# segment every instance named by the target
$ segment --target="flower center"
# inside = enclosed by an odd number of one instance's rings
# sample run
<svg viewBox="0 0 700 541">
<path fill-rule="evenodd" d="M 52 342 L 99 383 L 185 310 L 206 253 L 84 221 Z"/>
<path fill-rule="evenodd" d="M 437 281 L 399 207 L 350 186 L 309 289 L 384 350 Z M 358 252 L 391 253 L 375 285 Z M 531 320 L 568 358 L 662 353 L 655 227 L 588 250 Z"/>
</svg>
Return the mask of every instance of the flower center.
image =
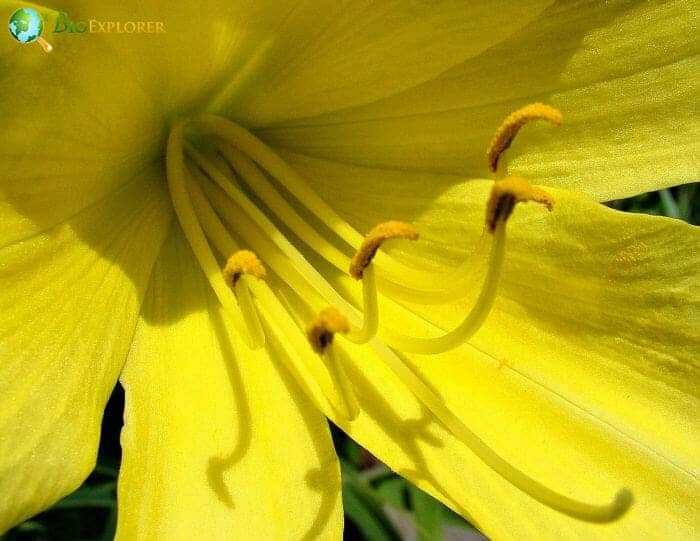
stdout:
<svg viewBox="0 0 700 541">
<path fill-rule="evenodd" d="M 346 373 L 343 340 L 369 346 L 446 428 L 492 469 L 537 500 L 564 513 L 585 520 L 599 522 L 615 520 L 629 508 L 632 495 L 623 489 L 610 504 L 597 506 L 579 502 L 551 490 L 505 461 L 451 412 L 440 397 L 419 378 L 397 352 L 429 355 L 445 352 L 464 344 L 479 330 L 493 306 L 504 258 L 507 221 L 518 202 L 535 201 L 552 210 L 554 202 L 550 195 L 517 176 L 495 180 L 486 207 L 484 232 L 470 259 L 447 275 L 435 276 L 420 269 L 410 268 L 379 249 L 382 243 L 399 239 L 418 241 L 418 232 L 409 224 L 393 220 L 378 225 L 364 237 L 330 207 L 278 154 L 242 126 L 215 115 L 202 115 L 172 126 L 167 149 L 167 177 L 174 208 L 193 253 L 237 332 L 251 349 L 264 348 L 269 340 L 310 397 L 320 408 L 324 399 L 340 415 L 351 421 L 360 413 L 360 402 Z M 378 294 L 388 302 L 434 304 L 450 302 L 468 295 L 478 289 L 478 297 L 459 325 L 440 336 L 429 338 L 404 335 L 380 324 Z M 487 153 L 489 168 L 499 177 L 499 159 L 523 124 L 542 118 L 556 124 L 562 122 L 559 111 L 543 104 L 532 104 L 510 115 L 496 132 Z M 321 261 L 362 282 L 362 311 L 335 288 L 310 261 Z M 301 321 L 298 306 L 326 306 L 311 323 Z M 476 280 L 468 270 L 479 265 L 487 267 L 483 280 Z M 321 357 L 322 363 L 309 363 L 311 349 Z"/>
</svg>

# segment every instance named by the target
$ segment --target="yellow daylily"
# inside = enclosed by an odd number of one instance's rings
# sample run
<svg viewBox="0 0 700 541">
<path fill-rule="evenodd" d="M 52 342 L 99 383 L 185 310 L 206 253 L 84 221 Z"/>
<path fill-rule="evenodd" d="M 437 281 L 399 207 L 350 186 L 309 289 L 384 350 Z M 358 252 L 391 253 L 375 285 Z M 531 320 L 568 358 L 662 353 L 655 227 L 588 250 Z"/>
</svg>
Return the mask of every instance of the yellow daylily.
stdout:
<svg viewBox="0 0 700 541">
<path fill-rule="evenodd" d="M 466 517 L 492 538 L 686 538 L 697 528 L 699 231 L 675 220 L 617 213 L 598 202 L 698 179 L 698 17 L 690 2 L 448 2 L 198 2 L 120 2 L 118 7 L 85 0 L 60 7 L 75 21 L 163 21 L 161 34 L 52 33 L 53 53 L 0 39 L 0 154 L 3 166 L 0 182 L 0 532 L 45 508 L 78 486 L 94 467 L 102 408 L 119 377 L 126 391 L 117 537 L 122 539 L 181 538 L 339 539 L 342 528 L 340 477 L 326 416 L 395 470 Z M 502 119 L 525 104 L 546 101 L 565 114 L 561 129 L 541 123 L 526 127 L 505 153 L 519 119 L 510 117 L 486 160 L 483 153 Z M 28 4 L 5 0 L 0 7 L 3 18 Z M 380 240 L 404 237 L 376 255 Z"/>
</svg>

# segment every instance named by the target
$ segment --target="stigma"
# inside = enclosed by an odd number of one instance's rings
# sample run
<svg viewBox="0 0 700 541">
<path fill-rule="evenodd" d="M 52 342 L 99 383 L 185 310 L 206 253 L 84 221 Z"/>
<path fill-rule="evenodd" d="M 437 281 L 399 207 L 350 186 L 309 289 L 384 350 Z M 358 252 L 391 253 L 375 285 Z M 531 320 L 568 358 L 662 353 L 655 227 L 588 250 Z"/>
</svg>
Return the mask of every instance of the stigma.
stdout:
<svg viewBox="0 0 700 541">
<path fill-rule="evenodd" d="M 499 160 L 521 128 L 531 121 L 545 120 L 557 126 L 562 120 L 561 112 L 550 106 L 538 103 L 525 106 L 508 116 L 495 133 L 486 154 L 488 168 L 504 177 L 494 181 L 484 207 L 484 231 L 470 258 L 463 265 L 440 277 L 397 260 L 383 248 L 386 241 L 419 241 L 419 231 L 410 222 L 391 220 L 378 224 L 363 235 L 334 210 L 279 154 L 242 126 L 218 115 L 203 114 L 173 126 L 168 141 L 167 170 L 168 184 L 178 221 L 204 274 L 236 332 L 249 349 L 269 348 L 270 354 L 282 359 L 308 396 L 322 410 L 327 402 L 339 418 L 350 423 L 362 412 L 362 397 L 353 383 L 351 365 L 357 359 L 348 352 L 360 345 L 377 354 L 425 407 L 459 440 L 492 470 L 537 501 L 570 516 L 592 522 L 609 522 L 622 516 L 632 503 L 631 493 L 623 489 L 608 503 L 597 505 L 575 500 L 542 484 L 511 465 L 467 427 L 405 361 L 405 353 L 427 356 L 448 352 L 470 342 L 482 330 L 494 306 L 505 261 L 508 222 L 519 203 L 536 202 L 552 212 L 555 203 L 552 196 L 526 179 L 499 170 Z M 424 336 L 407 335 L 383 323 L 380 309 L 407 310 L 405 303 L 439 304 L 466 297 L 476 291 L 476 299 L 454 327 Z M 483 269 L 482 273 L 470 273 L 472 267 Z"/>
</svg>

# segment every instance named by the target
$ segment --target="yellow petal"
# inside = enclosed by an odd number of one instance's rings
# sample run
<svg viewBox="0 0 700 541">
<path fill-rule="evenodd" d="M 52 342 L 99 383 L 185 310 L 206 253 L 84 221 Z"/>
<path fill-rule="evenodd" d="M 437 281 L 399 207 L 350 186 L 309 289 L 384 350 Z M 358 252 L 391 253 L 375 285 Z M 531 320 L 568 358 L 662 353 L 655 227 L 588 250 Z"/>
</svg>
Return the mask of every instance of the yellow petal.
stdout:
<svg viewBox="0 0 700 541">
<path fill-rule="evenodd" d="M 484 153 L 493 132 L 508 114 L 529 102 L 544 101 L 558 107 L 565 117 L 561 128 L 535 125 L 524 128 L 507 154 L 511 174 L 525 176 L 537 183 L 579 190 L 603 201 L 697 180 L 700 133 L 697 105 L 698 88 L 698 41 L 694 39 L 697 13 L 688 1 L 657 3 L 594 2 L 589 6 L 557 4 L 509 39 L 424 84 L 366 106 L 300 120 L 285 127 L 265 129 L 258 133 L 267 141 L 298 152 L 350 163 L 403 170 L 410 169 L 488 178 Z"/>
<path fill-rule="evenodd" d="M 515 3 L 504 0 L 491 1 L 487 4 L 449 0 L 438 5 L 394 0 L 379 4 L 370 2 L 341 2 L 324 0 L 298 4 L 250 62 L 251 78 L 243 88 L 235 84 L 230 95 L 223 97 L 221 112 L 252 125 L 277 123 L 368 103 L 417 85 L 497 44 L 529 23 L 549 4 L 551 0 L 529 0 Z"/>
<path fill-rule="evenodd" d="M 559 379 L 572 385 L 585 379 L 568 377 L 572 370 L 590 370 L 591 353 L 600 349 L 602 367 L 613 362 L 602 351 L 621 356 L 617 361 L 683 392 L 693 394 L 698 346 L 697 327 L 699 250 L 700 229 L 675 220 L 616 212 L 575 193 L 549 188 L 555 202 L 553 213 L 543 212 L 539 206 L 519 206 L 509 222 L 504 273 L 500 287 L 501 297 L 485 325 L 493 331 L 480 332 L 476 339 L 485 339 L 494 333 L 500 338 L 493 343 L 506 343 L 507 334 L 518 328 L 517 336 L 528 336 L 521 341 L 558 355 L 576 345 L 572 353 L 577 369 L 551 361 L 550 368 L 560 366 Z M 419 269 L 427 269 L 439 274 L 465 260 L 482 231 L 491 181 L 462 181 L 452 176 L 421 173 L 404 173 L 348 166 L 286 154 L 286 158 L 295 165 L 352 225 L 362 232 L 390 216 L 410 221 L 421 234 L 420 242 L 395 246 L 389 250 Z M 643 409 L 639 403 L 630 404 L 628 415 L 647 425 L 648 432 L 656 434 L 655 404 L 664 400 L 663 394 L 632 393 L 650 402 Z M 451 328 L 467 308 L 467 304 L 427 307 L 419 313 L 444 327 Z M 627 407 L 615 401 L 624 390 L 617 389 L 600 408 Z M 632 379 L 618 376 L 605 385 L 626 385 Z M 689 434 L 677 427 L 675 438 L 685 438 Z M 383 196 L 388 190 L 394 195 L 390 198 Z"/>
<path fill-rule="evenodd" d="M 607 504 L 619 488 L 626 486 L 633 491 L 635 502 L 626 515 L 613 524 L 601 525 L 575 520 L 538 503 L 489 469 L 458 441 L 446 432 L 439 421 L 412 398 L 400 380 L 365 351 L 356 351 L 354 357 L 361 360 L 355 368 L 345 367 L 363 410 L 353 423 L 336 420 L 353 437 L 393 469 L 471 520 L 490 538 L 505 539 L 531 538 L 544 539 L 581 538 L 667 538 L 692 536 L 696 516 L 693 495 L 699 489 L 693 471 L 684 469 L 682 464 L 639 441 L 635 430 L 623 431 L 621 424 L 611 424 L 598 412 L 557 393 L 538 382 L 499 366 L 496 359 L 465 349 L 421 362 L 423 376 L 445 399 L 449 407 L 492 448 L 512 464 L 539 481 L 569 497 L 593 504 Z"/>
<path fill-rule="evenodd" d="M 150 271 L 170 218 L 162 189 L 151 183 L 149 192 L 145 192 L 141 183 L 132 183 L 109 199 L 86 209 L 67 222 L 0 250 L 0 397 L 0 520 L 0 532 L 48 506 L 77 487 L 94 467 L 103 409 L 126 357 Z"/>
<path fill-rule="evenodd" d="M 119 539 L 191 539 L 193 535 L 203 538 L 278 539 L 341 538 L 342 522 L 339 470 L 325 417 L 308 402 L 282 365 L 263 350 L 249 351 L 240 337 L 233 335 L 223 311 L 197 266 L 179 228 L 174 228 L 155 268 L 134 343 L 122 379 L 126 392 L 125 428 L 122 433 L 123 459 L 119 482 Z"/>
<path fill-rule="evenodd" d="M 626 432 L 687 472 L 696 469 L 700 448 L 693 433 L 700 427 L 697 420 L 700 366 L 700 286 L 700 255 L 696 249 L 700 241 L 700 229 L 676 220 L 623 213 L 602 207 L 570 192 L 552 190 L 558 206 L 550 217 L 538 216 L 528 207 L 513 216 L 499 303 L 474 343 L 495 358 L 506 359 L 511 370 L 543 384 L 563 396 L 587 404 L 587 410 Z"/>
<path fill-rule="evenodd" d="M 117 4 L 92 1 L 88 0 L 66 8 L 74 19 L 104 21 L 150 21 L 160 24 L 163 31 L 136 33 L 117 32 L 92 34 L 84 37 L 101 39 L 113 51 L 109 60 L 114 59 L 118 64 L 120 76 L 137 81 L 148 93 L 153 107 L 170 120 L 185 116 L 193 111 L 199 112 L 218 99 L 219 94 L 248 88 L 251 83 L 251 70 L 255 68 L 260 55 L 268 51 L 270 42 L 279 39 L 280 28 L 298 8 L 294 0 L 282 0 L 259 2 L 222 2 L 215 0 L 203 0 L 195 6 L 185 0 L 162 2 L 142 2 L 138 0 L 130 0 Z M 77 37 L 60 34 L 60 45 Z M 90 46 L 82 39 L 81 48 Z"/>
<path fill-rule="evenodd" d="M 351 423 L 327 410 L 336 423 L 398 473 L 423 488 L 472 521 L 491 538 L 515 539 L 524 537 L 542 539 L 581 538 L 665 538 L 692 535 L 695 517 L 693 494 L 699 489 L 692 469 L 688 469 L 683 456 L 694 456 L 685 449 L 670 450 L 639 437 L 638 427 L 613 420 L 580 397 L 563 394 L 468 346 L 440 356 L 413 359 L 427 384 L 444 398 L 449 408 L 488 445 L 510 463 L 547 486 L 571 498 L 594 504 L 608 504 L 619 488 L 628 487 L 634 492 L 635 504 L 618 522 L 600 525 L 575 520 L 539 503 L 493 472 L 458 440 L 444 430 L 444 426 L 368 347 L 343 343 L 345 368 L 362 411 Z M 664 412 L 686 404 L 672 395 L 664 406 Z M 587 379 L 589 384 L 604 388 L 608 381 Z M 686 439 L 690 439 L 698 427 L 685 426 Z M 528 360 L 537 355 L 536 350 L 530 350 Z M 662 413 L 656 417 L 657 422 L 665 420 Z"/>
<path fill-rule="evenodd" d="M 287 11 L 279 4 L 201 2 L 194 8 L 187 2 L 170 2 L 165 6 L 133 1 L 120 3 L 84 2 L 63 2 L 61 20 L 55 10 L 37 7 L 46 17 L 43 37 L 53 44 L 53 52 L 46 54 L 37 43 L 20 44 L 7 35 L 0 42 L 0 116 L 4 123 L 0 135 L 0 214 L 0 243 L 22 239 L 63 221 L 132 179 L 145 165 L 163 158 L 169 120 L 199 107 L 242 65 L 276 26 Z M 114 22 L 141 21 L 162 22 L 165 33 L 148 34 L 55 32 L 56 27 L 65 28 L 67 16 L 71 22 L 87 21 Z M 13 1 L 0 4 L 0 19 L 7 21 L 14 10 L 27 4 Z"/>
<path fill-rule="evenodd" d="M 555 190 L 556 208 L 548 217 L 529 207 L 518 209 L 509 225 L 510 234 L 499 302 L 473 343 L 486 355 L 477 361 L 474 355 L 460 354 L 420 362 L 431 382 L 441 381 L 443 396 L 491 441 L 506 450 L 526 449 L 532 459 L 519 463 L 550 484 L 566 479 L 560 468 L 570 468 L 574 476 L 596 475 L 603 463 L 609 483 L 629 486 L 637 500 L 629 516 L 620 520 L 620 528 L 644 537 L 689 536 L 697 517 L 690 494 L 698 490 L 697 473 L 700 450 L 697 440 L 698 385 L 700 350 L 697 322 L 700 318 L 699 255 L 700 230 L 677 221 L 617 213 L 569 193 Z M 517 523 L 533 524 L 526 511 L 503 511 Z M 433 310 L 430 315 L 444 324 L 455 316 Z M 507 403 L 492 402 L 485 411 L 474 404 L 491 402 L 500 392 Z M 567 463 L 567 456 L 585 456 L 578 467 Z M 566 418 L 555 419 L 547 409 L 558 408 Z M 658 517 L 652 525 L 638 524 L 648 516 Z M 452 386 L 455 366 L 463 376 Z M 534 394 L 546 398 L 550 405 L 532 399 Z M 547 433 L 554 422 L 558 425 L 556 434 Z M 604 445 L 594 433 L 606 433 Z M 567 486 L 576 487 L 576 478 Z"/>
<path fill-rule="evenodd" d="M 51 34 L 48 21 L 43 34 L 55 47 L 48 55 L 35 43 L 21 44 L 6 36 L 0 42 L 0 60 L 4 67 L 0 73 L 0 115 L 3 119 L 3 128 L 0 132 L 0 215 L 0 238 L 4 244 L 21 239 L 53 226 L 99 200 L 133 178 L 154 158 L 162 141 L 164 126 L 156 121 L 157 113 L 140 77 L 135 76 L 105 40 L 96 35 L 82 34 Z M 11 2 L 0 6 L 0 18 L 7 20 L 18 4 Z M 52 12 L 42 11 L 52 20 Z"/>
<path fill-rule="evenodd" d="M 628 515 L 610 526 L 585 524 L 547 509 L 504 482 L 443 431 L 440 424 L 414 400 L 400 382 L 368 350 L 347 346 L 357 360 L 354 368 L 347 366 L 363 413 L 351 424 L 336 421 L 390 466 L 468 515 L 493 538 L 645 537 L 650 538 L 691 536 L 695 516 L 693 493 L 697 491 L 697 423 L 700 345 L 697 330 L 700 306 L 698 244 L 699 230 L 675 220 L 619 213 L 572 192 L 549 189 L 556 202 L 552 214 L 527 204 L 517 208 L 508 224 L 509 234 L 500 296 L 483 329 L 474 337 L 473 345 L 435 357 L 413 357 L 424 376 L 466 423 L 499 453 L 538 480 L 568 496 L 592 503 L 607 503 L 619 488 L 630 487 L 636 500 Z M 364 169 L 285 155 L 347 219 L 361 231 L 389 216 L 410 220 L 421 233 L 421 241 L 392 251 L 420 268 L 442 272 L 462 260 L 482 230 L 491 181 L 460 182 L 447 176 Z M 447 329 L 454 327 L 469 306 L 461 304 L 415 309 L 419 315 Z M 379 319 L 392 327 L 428 332 L 424 321 L 386 312 Z"/>
</svg>

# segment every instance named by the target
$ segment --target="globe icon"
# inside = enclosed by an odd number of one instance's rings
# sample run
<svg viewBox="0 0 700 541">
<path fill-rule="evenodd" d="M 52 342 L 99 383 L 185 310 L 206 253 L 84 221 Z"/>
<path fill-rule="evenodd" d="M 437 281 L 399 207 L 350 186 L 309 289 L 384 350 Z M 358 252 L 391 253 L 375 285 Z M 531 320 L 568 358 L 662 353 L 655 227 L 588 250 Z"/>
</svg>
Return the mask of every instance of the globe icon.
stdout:
<svg viewBox="0 0 700 541">
<path fill-rule="evenodd" d="M 31 8 L 21 8 L 14 12 L 10 18 L 9 23 L 9 29 L 12 36 L 21 43 L 30 43 L 39 39 L 43 30 L 43 20 L 37 11 Z"/>
<path fill-rule="evenodd" d="M 9 29 L 12 36 L 20 43 L 29 43 L 36 42 L 42 47 L 45 52 L 50 52 L 53 48 L 50 43 L 41 37 L 43 29 L 43 20 L 37 11 L 31 8 L 21 8 L 14 12 L 10 18 L 9 23 Z"/>
</svg>

